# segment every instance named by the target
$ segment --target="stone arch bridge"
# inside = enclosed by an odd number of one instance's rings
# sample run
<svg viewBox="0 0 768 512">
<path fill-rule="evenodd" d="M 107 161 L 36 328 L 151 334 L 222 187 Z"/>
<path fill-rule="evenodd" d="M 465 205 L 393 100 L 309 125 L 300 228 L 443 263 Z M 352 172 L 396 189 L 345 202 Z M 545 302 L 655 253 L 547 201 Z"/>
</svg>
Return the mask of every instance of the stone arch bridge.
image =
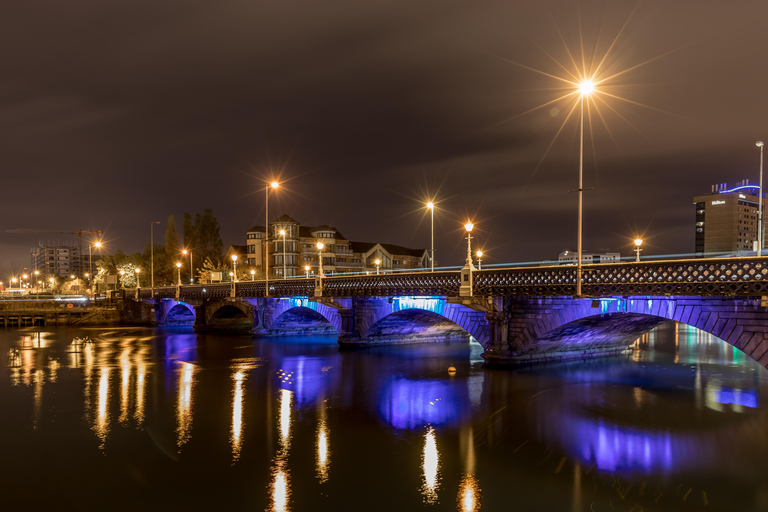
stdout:
<svg viewBox="0 0 768 512">
<path fill-rule="evenodd" d="M 131 319 L 159 324 L 194 323 L 196 331 L 227 330 L 265 335 L 335 333 L 341 346 L 366 346 L 374 344 L 428 342 L 474 338 L 483 345 L 487 365 L 517 364 L 542 360 L 582 357 L 623 351 L 637 338 L 666 319 L 686 323 L 721 338 L 768 367 L 768 268 L 761 258 L 736 258 L 732 259 L 684 260 L 584 266 L 581 297 L 575 297 L 575 266 L 508 268 L 467 272 L 429 272 L 302 279 L 272 280 L 267 294 L 264 281 L 123 290 L 122 296 L 133 312 Z"/>
</svg>

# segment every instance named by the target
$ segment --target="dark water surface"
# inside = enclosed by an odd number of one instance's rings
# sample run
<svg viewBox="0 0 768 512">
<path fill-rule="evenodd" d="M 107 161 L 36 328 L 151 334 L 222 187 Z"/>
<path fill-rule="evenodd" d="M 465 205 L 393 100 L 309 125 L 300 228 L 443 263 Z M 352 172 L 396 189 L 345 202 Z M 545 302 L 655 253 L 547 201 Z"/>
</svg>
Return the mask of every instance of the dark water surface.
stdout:
<svg viewBox="0 0 768 512">
<path fill-rule="evenodd" d="M 668 323 L 640 339 L 632 355 L 509 371 L 483 369 L 480 345 L 402 346 L 339 352 L 334 338 L 257 338 L 192 334 L 191 330 L 159 330 L 135 328 L 0 330 L 0 411 L 2 508 L 69 510 L 436 510 L 603 511 L 768 510 L 768 372 L 734 348 L 709 335 L 683 325 Z M 91 340 L 77 347 L 74 338 Z"/>
</svg>

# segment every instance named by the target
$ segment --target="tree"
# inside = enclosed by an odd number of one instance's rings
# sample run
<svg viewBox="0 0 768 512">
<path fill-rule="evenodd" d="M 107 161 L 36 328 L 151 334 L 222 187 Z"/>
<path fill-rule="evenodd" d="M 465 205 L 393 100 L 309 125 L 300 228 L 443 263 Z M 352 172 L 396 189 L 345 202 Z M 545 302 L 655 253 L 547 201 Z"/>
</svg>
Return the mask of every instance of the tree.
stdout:
<svg viewBox="0 0 768 512">
<path fill-rule="evenodd" d="M 195 218 L 194 231 L 197 253 L 202 261 L 209 259 L 217 266 L 219 266 L 222 258 L 223 250 L 223 243 L 221 239 L 219 223 L 211 208 L 206 208 L 202 215 L 198 213 Z"/>
<path fill-rule="evenodd" d="M 166 257 L 173 262 L 179 261 L 181 257 L 181 252 L 178 234 L 176 230 L 175 219 L 171 213 L 167 220 L 165 236 L 165 247 Z"/>
</svg>

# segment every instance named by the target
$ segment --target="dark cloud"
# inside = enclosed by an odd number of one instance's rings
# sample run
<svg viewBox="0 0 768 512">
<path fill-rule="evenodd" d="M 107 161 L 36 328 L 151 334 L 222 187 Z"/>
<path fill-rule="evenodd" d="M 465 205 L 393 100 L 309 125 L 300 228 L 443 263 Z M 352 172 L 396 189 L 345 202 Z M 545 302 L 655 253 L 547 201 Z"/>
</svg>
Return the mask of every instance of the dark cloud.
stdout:
<svg viewBox="0 0 768 512">
<path fill-rule="evenodd" d="M 581 61 L 600 63 L 606 74 L 621 73 L 603 86 L 605 103 L 587 119 L 584 174 L 585 184 L 585 249 L 613 248 L 630 254 L 629 240 L 639 231 L 649 237 L 648 252 L 688 253 L 693 245 L 691 198 L 715 183 L 758 178 L 754 141 L 765 137 L 767 70 L 761 64 L 768 37 L 762 26 L 768 7 L 764 1 L 695 0 L 627 2 L 596 1 L 380 2 L 166 1 L 71 2 L 24 2 L 5 8 L 0 33 L 0 162 L 4 183 L 1 230 L 20 227 L 107 230 L 110 246 L 136 252 L 149 241 L 148 222 L 212 207 L 219 216 L 225 243 L 242 243 L 243 231 L 264 219 L 263 179 L 280 174 L 286 187 L 270 198 L 270 213 L 287 213 L 305 223 L 331 223 L 352 239 L 425 246 L 430 238 L 422 201 L 437 193 L 436 240 L 440 264 L 462 263 L 462 223 L 469 215 L 478 221 L 478 241 L 487 247 L 488 263 L 553 258 L 561 250 L 575 247 L 577 182 L 579 144 L 577 111 L 571 98 L 532 111 L 568 91 L 557 77 L 577 72 Z M 27 250 L 41 238 L 0 233 L 0 274 L 27 262 Z"/>
</svg>

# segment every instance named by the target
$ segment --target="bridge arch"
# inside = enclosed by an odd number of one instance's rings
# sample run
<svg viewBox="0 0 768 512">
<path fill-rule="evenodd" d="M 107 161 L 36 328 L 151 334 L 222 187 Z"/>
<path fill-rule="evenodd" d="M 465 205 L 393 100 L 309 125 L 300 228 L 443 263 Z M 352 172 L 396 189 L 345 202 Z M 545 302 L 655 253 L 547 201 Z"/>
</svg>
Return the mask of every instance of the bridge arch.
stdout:
<svg viewBox="0 0 768 512">
<path fill-rule="evenodd" d="M 185 302 L 171 299 L 162 299 L 158 314 L 158 324 L 163 325 L 192 325 L 195 320 L 195 310 L 193 306 Z"/>
<path fill-rule="evenodd" d="M 485 312 L 472 309 L 462 304 L 449 302 L 445 297 L 392 297 L 388 298 L 367 299 L 356 302 L 355 330 L 361 344 L 429 342 L 448 339 L 458 340 L 470 335 L 482 343 L 487 342 L 489 338 L 489 328 Z"/>
<path fill-rule="evenodd" d="M 195 323 L 195 329 L 199 331 L 216 330 L 244 332 L 249 332 L 254 328 L 255 309 L 252 305 L 246 302 L 237 300 L 226 300 L 222 301 L 215 301 L 207 303 L 202 306 L 198 306 Z"/>
<path fill-rule="evenodd" d="M 264 315 L 263 328 L 276 333 L 293 334 L 322 334 L 339 333 L 341 328 L 341 319 L 338 309 L 323 303 L 311 301 L 306 297 L 277 298 L 271 305 L 269 315 Z"/>
<path fill-rule="evenodd" d="M 768 365 L 768 308 L 762 307 L 759 299 L 722 297 L 613 297 L 596 299 L 552 298 L 527 298 L 511 299 L 505 310 L 509 312 L 507 340 L 493 340 L 487 344 L 485 358 L 489 364 L 561 357 L 569 351 L 573 354 L 624 349 L 640 336 L 666 320 L 681 322 L 714 335 L 741 350 L 764 366 Z"/>
</svg>

